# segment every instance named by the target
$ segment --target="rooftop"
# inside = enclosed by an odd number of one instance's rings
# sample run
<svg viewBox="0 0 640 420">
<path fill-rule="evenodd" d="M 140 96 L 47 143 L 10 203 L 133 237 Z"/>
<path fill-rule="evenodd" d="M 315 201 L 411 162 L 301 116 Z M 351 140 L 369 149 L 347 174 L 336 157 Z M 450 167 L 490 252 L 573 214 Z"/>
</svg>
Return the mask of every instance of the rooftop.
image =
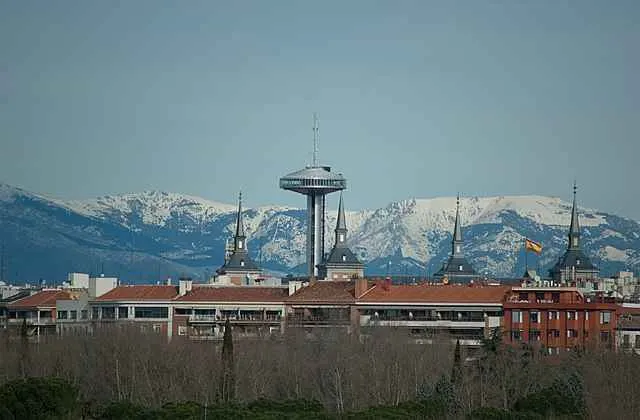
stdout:
<svg viewBox="0 0 640 420">
<path fill-rule="evenodd" d="M 289 303 L 324 303 L 328 304 L 341 303 L 351 303 L 355 302 L 355 283 L 350 281 L 317 281 L 307 286 L 302 288 L 285 300 Z"/>
<path fill-rule="evenodd" d="M 243 286 L 231 286 L 223 287 L 200 286 L 194 288 L 185 295 L 177 298 L 176 301 L 183 302 L 272 302 L 282 303 L 288 295 L 288 287 Z"/>
<path fill-rule="evenodd" d="M 508 286 L 477 286 L 447 285 L 435 285 L 420 284 L 416 285 L 386 285 L 388 286 L 377 285 L 362 296 L 358 302 L 367 303 L 381 302 L 402 303 L 412 302 L 419 303 L 492 303 L 499 304 L 505 301 L 507 292 L 512 288 Z"/>
<path fill-rule="evenodd" d="M 146 300 L 170 300 L 174 298 L 178 295 L 178 289 L 176 286 L 160 285 L 127 285 L 117 287 L 97 298 L 96 301 L 116 301 L 129 300 L 133 301 Z"/>
<path fill-rule="evenodd" d="M 28 296 L 10 303 L 7 306 L 11 308 L 25 308 L 48 307 L 55 308 L 57 300 L 69 299 L 70 295 L 67 291 L 55 289 L 56 290 L 43 290 L 30 296 Z"/>
<path fill-rule="evenodd" d="M 314 167 L 308 167 L 286 175 L 280 179 L 280 188 L 294 191 L 304 193 L 311 190 L 321 190 L 327 192 L 331 192 L 346 189 L 347 185 L 346 180 L 342 174 L 338 173 L 334 173 L 330 171 L 330 167 L 324 166 L 318 166 Z"/>
</svg>

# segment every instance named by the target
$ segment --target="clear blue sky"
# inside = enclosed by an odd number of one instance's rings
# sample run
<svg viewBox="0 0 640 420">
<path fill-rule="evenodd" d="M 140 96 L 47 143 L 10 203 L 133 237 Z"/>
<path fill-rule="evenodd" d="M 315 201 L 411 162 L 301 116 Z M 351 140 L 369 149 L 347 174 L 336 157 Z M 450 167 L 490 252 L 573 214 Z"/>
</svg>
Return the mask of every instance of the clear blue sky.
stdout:
<svg viewBox="0 0 640 420">
<path fill-rule="evenodd" d="M 398 199 L 446 195 L 541 194 L 570 198 L 573 179 L 578 178 L 581 204 L 640 219 L 638 156 L 640 152 L 640 2 L 636 1 L 382 1 L 365 0 L 319 1 L 160 1 L 14 1 L 0 0 L 0 181 L 61 198 L 77 198 L 154 189 L 194 194 L 213 200 L 233 202 L 241 187 L 249 205 L 276 204 L 304 206 L 303 197 L 277 189 L 277 178 L 311 161 L 313 111 L 320 115 L 320 160 L 345 174 L 350 183 L 345 202 L 350 209 L 379 207 Z"/>
</svg>

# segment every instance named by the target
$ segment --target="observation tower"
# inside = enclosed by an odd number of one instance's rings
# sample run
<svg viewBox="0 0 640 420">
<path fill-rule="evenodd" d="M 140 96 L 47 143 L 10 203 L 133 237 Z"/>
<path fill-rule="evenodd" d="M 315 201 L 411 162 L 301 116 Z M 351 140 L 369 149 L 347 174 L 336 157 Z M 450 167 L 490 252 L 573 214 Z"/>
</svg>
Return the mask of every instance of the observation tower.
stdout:
<svg viewBox="0 0 640 420">
<path fill-rule="evenodd" d="M 334 192 L 343 190 L 347 188 L 347 182 L 342 174 L 331 172 L 331 167 L 319 165 L 318 160 L 318 148 L 319 126 L 317 116 L 314 113 L 313 124 L 313 144 L 314 144 L 312 165 L 309 166 L 280 178 L 279 185 L 282 189 L 296 192 L 307 196 L 307 256 L 308 274 L 310 278 L 318 275 L 318 264 L 323 263 L 325 238 L 325 195 Z"/>
</svg>

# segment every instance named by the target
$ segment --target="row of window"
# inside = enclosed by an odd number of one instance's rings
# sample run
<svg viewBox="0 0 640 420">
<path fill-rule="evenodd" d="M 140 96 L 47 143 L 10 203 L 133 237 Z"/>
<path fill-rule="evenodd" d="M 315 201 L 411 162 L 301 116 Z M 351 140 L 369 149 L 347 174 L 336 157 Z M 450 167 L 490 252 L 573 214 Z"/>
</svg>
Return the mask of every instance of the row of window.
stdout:
<svg viewBox="0 0 640 420">
<path fill-rule="evenodd" d="M 524 330 L 511 330 L 511 337 L 512 341 L 518 341 L 523 339 L 524 334 Z M 530 330 L 528 336 L 530 341 L 541 341 L 541 332 L 538 330 Z M 547 335 L 548 339 L 560 338 L 561 335 L 561 331 L 557 329 L 552 329 L 547 331 Z M 578 338 L 578 330 L 572 329 L 566 329 L 566 338 Z M 607 331 L 600 331 L 600 340 L 603 342 L 608 342 L 610 333 Z M 589 335 L 589 331 L 583 330 L 583 335 L 586 339 Z M 640 336 L 636 336 L 636 346 L 640 341 Z"/>
<path fill-rule="evenodd" d="M 125 306 L 121 307 L 102 307 L 102 313 L 100 318 L 100 308 L 96 307 L 92 307 L 92 318 L 95 319 L 101 318 L 102 319 L 116 319 L 116 313 L 118 319 L 129 318 L 129 308 Z M 134 318 L 149 319 L 149 318 L 158 319 L 167 319 L 169 314 L 169 307 L 135 307 L 133 312 Z"/>
<path fill-rule="evenodd" d="M 529 311 L 529 323 L 540 323 L 543 317 L 541 311 Z M 524 313 L 527 311 L 514 310 L 512 313 L 512 322 L 516 323 L 520 323 L 524 322 Z M 600 324 L 609 324 L 611 321 L 611 311 L 599 311 L 600 320 Z M 578 319 L 578 311 L 566 311 L 565 314 L 566 320 L 570 321 Z M 559 320 L 561 311 L 547 311 L 548 320 Z M 584 319 L 588 322 L 590 315 L 590 311 L 584 311 Z"/>
<path fill-rule="evenodd" d="M 78 317 L 78 310 L 74 310 L 66 311 L 61 310 L 57 312 L 57 319 L 64 320 L 88 319 L 88 311 L 86 310 L 81 310 L 80 313 L 80 317 Z"/>
</svg>

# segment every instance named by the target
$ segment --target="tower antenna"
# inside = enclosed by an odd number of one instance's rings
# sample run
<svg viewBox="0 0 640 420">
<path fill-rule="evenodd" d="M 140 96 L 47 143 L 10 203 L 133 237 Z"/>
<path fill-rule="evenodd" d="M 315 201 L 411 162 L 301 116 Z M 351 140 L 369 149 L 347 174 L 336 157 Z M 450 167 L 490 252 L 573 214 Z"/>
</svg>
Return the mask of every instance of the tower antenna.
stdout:
<svg viewBox="0 0 640 420">
<path fill-rule="evenodd" d="M 313 113 L 313 152 L 312 167 L 318 167 L 318 158 L 319 138 L 319 124 L 318 117 L 317 113 Z"/>
</svg>

